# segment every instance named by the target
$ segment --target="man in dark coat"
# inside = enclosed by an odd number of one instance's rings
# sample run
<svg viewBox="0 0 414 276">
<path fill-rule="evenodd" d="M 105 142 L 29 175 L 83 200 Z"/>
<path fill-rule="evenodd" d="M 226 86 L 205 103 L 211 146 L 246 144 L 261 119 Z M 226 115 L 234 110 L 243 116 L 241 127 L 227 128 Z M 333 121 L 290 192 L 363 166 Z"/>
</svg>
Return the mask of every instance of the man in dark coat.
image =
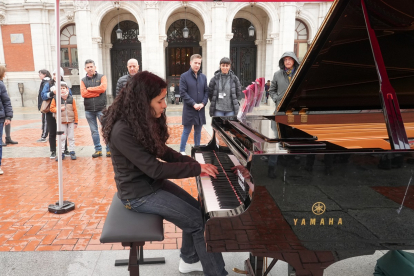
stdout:
<svg viewBox="0 0 414 276">
<path fill-rule="evenodd" d="M 201 55 L 195 54 L 190 57 L 190 64 L 191 68 L 186 72 L 181 75 L 179 84 L 180 94 L 184 104 L 183 106 L 182 123 L 184 127 L 181 139 L 180 150 L 181 154 L 185 154 L 185 147 L 192 128 L 194 125 L 194 140 L 195 146 L 200 145 L 202 125 L 206 124 L 205 111 L 205 106 L 208 101 L 209 89 L 208 89 L 206 76 L 202 74 L 200 70 L 202 59 Z"/>
<path fill-rule="evenodd" d="M 274 73 L 273 79 L 270 86 L 269 91 L 270 95 L 274 101 L 277 109 L 277 107 L 284 95 L 299 65 L 298 60 L 294 52 L 285 52 L 279 61 L 280 70 Z"/>
<path fill-rule="evenodd" d="M 127 83 L 131 78 L 133 76 L 139 71 L 139 65 L 137 60 L 135 59 L 129 59 L 127 63 L 128 72 L 129 73 L 119 78 L 117 82 L 116 89 L 116 96 L 118 95 L 121 90 L 125 87 Z"/>
</svg>

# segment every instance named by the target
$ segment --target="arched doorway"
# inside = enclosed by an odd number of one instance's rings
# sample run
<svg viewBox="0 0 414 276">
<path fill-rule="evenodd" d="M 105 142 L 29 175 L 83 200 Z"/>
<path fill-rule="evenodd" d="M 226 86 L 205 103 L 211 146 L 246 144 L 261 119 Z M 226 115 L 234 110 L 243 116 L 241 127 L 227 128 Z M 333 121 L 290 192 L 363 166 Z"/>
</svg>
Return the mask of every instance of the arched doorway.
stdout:
<svg viewBox="0 0 414 276">
<path fill-rule="evenodd" d="M 232 28 L 233 37 L 230 42 L 230 58 L 232 62 L 232 66 L 231 70 L 237 75 L 240 80 L 242 86 L 245 87 L 252 83 L 251 82 L 255 80 L 256 76 L 256 61 L 257 47 L 255 44 L 256 36 L 256 32 L 253 36 L 249 36 L 248 29 L 252 24 L 248 20 L 241 18 L 233 19 Z"/>
<path fill-rule="evenodd" d="M 179 82 L 180 75 L 185 72 L 190 68 L 190 57 L 194 54 L 202 54 L 202 49 L 199 44 L 200 40 L 200 32 L 198 26 L 190 20 L 179 19 L 171 24 L 167 31 L 167 38 L 168 46 L 166 50 L 166 75 L 169 82 L 175 83 Z M 183 28 L 186 26 L 189 30 L 189 34 L 187 38 L 183 38 Z"/>
<path fill-rule="evenodd" d="M 302 60 L 306 53 L 308 49 L 308 39 L 309 39 L 307 27 L 301 20 L 296 19 L 295 22 L 294 47 L 294 51 L 299 60 L 299 62 L 302 61 Z"/>
<path fill-rule="evenodd" d="M 139 31 L 139 27 L 137 23 L 132 21 L 127 20 L 119 23 L 119 27 L 122 31 L 122 39 L 117 39 L 116 32 L 115 32 L 118 28 L 118 24 L 114 27 L 111 33 L 111 42 L 113 46 L 110 51 L 111 57 L 112 81 L 112 94 L 115 98 L 116 92 L 116 85 L 119 78 L 124 75 L 128 74 L 127 65 L 127 61 L 132 58 L 137 59 L 140 66 L 140 72 L 142 69 L 142 64 L 141 43 L 138 39 Z"/>
</svg>

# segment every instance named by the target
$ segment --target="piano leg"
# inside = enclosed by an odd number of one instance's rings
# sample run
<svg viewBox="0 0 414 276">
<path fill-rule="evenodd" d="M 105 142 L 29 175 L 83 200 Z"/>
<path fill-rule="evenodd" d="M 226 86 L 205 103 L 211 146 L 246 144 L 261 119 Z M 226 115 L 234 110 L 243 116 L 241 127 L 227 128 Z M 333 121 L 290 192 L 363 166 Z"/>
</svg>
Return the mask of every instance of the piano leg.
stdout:
<svg viewBox="0 0 414 276">
<path fill-rule="evenodd" d="M 247 271 L 249 276 L 262 276 L 263 274 L 263 257 L 261 257 L 255 256 L 250 253 L 250 255 L 249 259 L 245 261 L 245 271 Z"/>
</svg>

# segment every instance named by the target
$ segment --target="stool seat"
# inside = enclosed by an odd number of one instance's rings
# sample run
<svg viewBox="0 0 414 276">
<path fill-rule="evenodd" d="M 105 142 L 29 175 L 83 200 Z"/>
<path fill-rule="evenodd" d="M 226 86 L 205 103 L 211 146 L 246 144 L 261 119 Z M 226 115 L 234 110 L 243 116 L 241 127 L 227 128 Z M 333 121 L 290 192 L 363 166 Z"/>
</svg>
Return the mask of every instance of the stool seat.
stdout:
<svg viewBox="0 0 414 276">
<path fill-rule="evenodd" d="M 115 192 L 102 232 L 100 240 L 103 243 L 134 242 L 157 241 L 161 241 L 164 239 L 163 224 L 163 219 L 160 215 L 139 213 L 126 209 Z"/>
</svg>

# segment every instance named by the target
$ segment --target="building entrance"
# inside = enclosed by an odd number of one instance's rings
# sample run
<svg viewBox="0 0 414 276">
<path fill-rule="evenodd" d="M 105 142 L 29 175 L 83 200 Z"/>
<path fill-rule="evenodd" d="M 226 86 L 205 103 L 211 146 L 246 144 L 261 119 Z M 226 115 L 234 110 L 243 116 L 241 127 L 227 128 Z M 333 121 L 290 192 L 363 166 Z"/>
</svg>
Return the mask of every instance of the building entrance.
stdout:
<svg viewBox="0 0 414 276">
<path fill-rule="evenodd" d="M 119 23 L 119 27 L 122 31 L 122 39 L 117 39 L 116 32 L 115 32 L 118 28 L 117 24 L 112 31 L 111 36 L 111 42 L 113 46 L 110 52 L 111 57 L 112 81 L 112 94 L 115 99 L 116 93 L 116 85 L 119 78 L 124 75 L 128 74 L 127 65 L 127 61 L 132 58 L 137 59 L 140 67 L 140 71 L 142 71 L 142 60 L 141 43 L 138 39 L 139 31 L 139 27 L 137 23 L 132 21 L 123 21 Z"/>
</svg>

